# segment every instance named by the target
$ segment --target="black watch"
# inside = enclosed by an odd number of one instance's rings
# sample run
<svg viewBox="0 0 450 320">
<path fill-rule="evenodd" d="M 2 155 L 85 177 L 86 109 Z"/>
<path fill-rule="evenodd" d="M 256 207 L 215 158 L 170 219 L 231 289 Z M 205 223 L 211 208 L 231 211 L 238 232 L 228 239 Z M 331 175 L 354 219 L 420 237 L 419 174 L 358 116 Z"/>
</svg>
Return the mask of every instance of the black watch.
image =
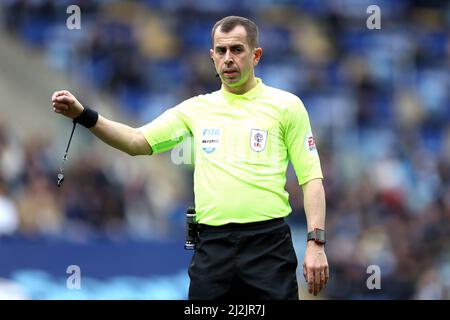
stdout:
<svg viewBox="0 0 450 320">
<path fill-rule="evenodd" d="M 321 244 L 325 244 L 326 242 L 325 234 L 325 230 L 324 230 L 316 228 L 315 229 L 307 234 L 307 241 L 314 240 L 316 243 Z"/>
</svg>

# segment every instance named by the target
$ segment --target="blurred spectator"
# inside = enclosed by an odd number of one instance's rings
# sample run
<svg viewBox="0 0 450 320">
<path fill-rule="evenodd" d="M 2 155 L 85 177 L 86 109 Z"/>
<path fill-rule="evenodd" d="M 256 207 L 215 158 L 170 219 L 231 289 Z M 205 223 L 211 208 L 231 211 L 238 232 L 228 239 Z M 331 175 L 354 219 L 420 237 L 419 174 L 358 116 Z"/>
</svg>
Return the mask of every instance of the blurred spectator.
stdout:
<svg viewBox="0 0 450 320">
<path fill-rule="evenodd" d="M 51 189 L 49 185 L 49 181 L 42 175 L 37 174 L 35 175 L 31 175 L 26 187 L 17 195 L 17 203 L 20 219 L 20 231 L 24 234 L 31 237 L 43 234 L 59 234 L 62 230 L 63 217 L 61 209 L 55 194 Z"/>
<path fill-rule="evenodd" d="M 6 194 L 6 186 L 0 175 L 0 237 L 3 235 L 12 235 L 17 231 L 19 223 L 19 218 L 17 210 L 15 204 Z"/>
</svg>

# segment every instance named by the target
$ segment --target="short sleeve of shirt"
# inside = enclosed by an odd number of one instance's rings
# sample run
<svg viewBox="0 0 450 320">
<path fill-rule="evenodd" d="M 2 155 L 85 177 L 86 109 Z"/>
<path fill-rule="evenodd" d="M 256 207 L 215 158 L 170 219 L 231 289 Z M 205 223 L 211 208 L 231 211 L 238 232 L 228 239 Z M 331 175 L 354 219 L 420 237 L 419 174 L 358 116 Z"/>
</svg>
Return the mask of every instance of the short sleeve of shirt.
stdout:
<svg viewBox="0 0 450 320">
<path fill-rule="evenodd" d="M 319 178 L 323 178 L 320 161 L 311 128 L 308 113 L 300 99 L 297 98 L 289 104 L 287 112 L 285 131 L 285 142 L 288 149 L 289 157 L 297 176 L 299 184 L 302 185 L 313 179 Z"/>
<path fill-rule="evenodd" d="M 150 145 L 154 153 L 159 153 L 164 152 L 173 148 L 182 141 L 185 137 L 190 135 L 189 123 L 184 112 L 190 103 L 191 101 L 187 100 L 174 107 L 167 110 L 151 122 L 139 128 L 138 128 Z"/>
</svg>

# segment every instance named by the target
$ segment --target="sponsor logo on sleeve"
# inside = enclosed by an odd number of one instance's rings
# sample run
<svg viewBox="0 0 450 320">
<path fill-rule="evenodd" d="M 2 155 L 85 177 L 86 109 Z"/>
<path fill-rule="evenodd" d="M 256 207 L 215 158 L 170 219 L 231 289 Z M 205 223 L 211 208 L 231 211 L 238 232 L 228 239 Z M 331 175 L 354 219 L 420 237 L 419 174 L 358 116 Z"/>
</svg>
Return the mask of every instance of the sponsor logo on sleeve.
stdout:
<svg viewBox="0 0 450 320">
<path fill-rule="evenodd" d="M 310 133 L 306 135 L 305 140 L 305 145 L 306 149 L 310 152 L 316 152 L 316 146 L 314 138 L 312 134 L 313 133 Z"/>
</svg>

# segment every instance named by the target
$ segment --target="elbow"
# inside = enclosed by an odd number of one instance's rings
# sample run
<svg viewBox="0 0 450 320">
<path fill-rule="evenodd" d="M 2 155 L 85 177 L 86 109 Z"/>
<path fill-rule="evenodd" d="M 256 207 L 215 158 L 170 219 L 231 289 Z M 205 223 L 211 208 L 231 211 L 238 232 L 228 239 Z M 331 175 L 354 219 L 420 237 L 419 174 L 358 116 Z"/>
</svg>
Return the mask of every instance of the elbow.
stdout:
<svg viewBox="0 0 450 320">
<path fill-rule="evenodd" d="M 137 130 L 136 131 L 136 132 L 128 146 L 126 153 L 130 155 L 131 156 L 146 155 L 150 155 L 152 154 L 152 150 L 150 146 L 141 133 Z"/>
<path fill-rule="evenodd" d="M 134 156 L 145 155 L 152 155 L 152 151 L 144 150 L 140 148 L 134 147 L 132 147 L 127 150 L 126 151 L 127 154 L 134 157 Z"/>
<path fill-rule="evenodd" d="M 123 151 L 129 155 L 134 157 L 135 156 L 139 155 L 137 142 L 135 137 L 133 137 L 125 147 Z"/>
<path fill-rule="evenodd" d="M 129 155 L 134 157 L 135 156 L 140 155 L 135 151 L 137 150 L 135 150 L 131 148 L 132 149 L 130 149 L 125 152 Z"/>
<path fill-rule="evenodd" d="M 325 193 L 323 185 L 322 179 L 313 179 L 303 185 L 302 186 L 303 191 L 304 195 L 315 195 L 315 196 L 324 194 Z"/>
<path fill-rule="evenodd" d="M 125 152 L 130 156 L 135 157 L 133 156 L 144 155 L 146 154 L 141 150 L 140 149 L 137 145 L 132 143 Z"/>
</svg>

